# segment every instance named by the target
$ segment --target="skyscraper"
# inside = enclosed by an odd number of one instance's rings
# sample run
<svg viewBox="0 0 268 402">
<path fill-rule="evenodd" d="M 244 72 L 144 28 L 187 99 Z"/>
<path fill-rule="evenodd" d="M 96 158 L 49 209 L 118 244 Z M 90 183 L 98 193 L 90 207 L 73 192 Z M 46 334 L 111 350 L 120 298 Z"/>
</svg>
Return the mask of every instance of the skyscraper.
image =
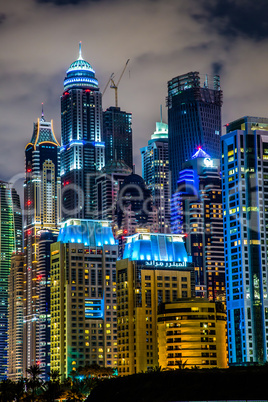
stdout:
<svg viewBox="0 0 268 402">
<path fill-rule="evenodd" d="M 60 166 L 59 153 L 59 144 L 54 134 L 52 122 L 46 122 L 42 111 L 42 115 L 34 125 L 33 134 L 31 140 L 27 145 L 25 149 L 25 154 L 26 176 L 24 186 L 25 218 L 24 237 L 24 252 L 26 257 L 24 269 L 24 279 L 25 283 L 24 294 L 24 373 L 26 369 L 37 363 L 37 343 L 38 345 L 37 321 L 39 316 L 37 303 L 38 297 L 37 289 L 38 249 L 39 238 L 42 230 L 56 230 L 60 217 L 60 190 L 61 186 L 59 170 Z"/>
<path fill-rule="evenodd" d="M 158 365 L 157 318 L 158 306 L 163 302 L 175 301 L 178 297 L 188 298 L 194 295 L 194 273 L 191 258 L 187 254 L 181 235 L 171 235 L 151 233 L 139 233 L 128 237 L 122 260 L 117 261 L 116 268 L 117 277 L 118 325 L 118 371 L 120 375 L 127 375 L 149 370 Z"/>
<path fill-rule="evenodd" d="M 94 210 L 94 189 L 96 172 L 100 170 L 105 165 L 105 146 L 102 140 L 102 95 L 98 87 L 98 82 L 95 76 L 95 72 L 89 63 L 82 58 L 81 47 L 80 42 L 79 58 L 71 64 L 66 73 L 66 77 L 64 81 L 64 90 L 61 100 L 61 137 L 62 141 L 61 152 L 62 207 L 62 215 L 63 221 L 72 217 L 87 219 L 87 218 L 93 218 Z"/>
<path fill-rule="evenodd" d="M 158 217 L 158 231 L 161 233 L 168 233 L 170 230 L 170 197 L 169 174 L 169 163 L 168 140 L 168 125 L 162 122 L 156 122 L 156 131 L 151 135 L 151 139 L 148 143 L 148 146 L 141 148 L 142 166 L 142 175 L 145 181 L 145 182 L 152 194 L 152 202 L 157 211 Z"/>
<path fill-rule="evenodd" d="M 7 377 L 7 343 L 8 321 L 8 280 L 10 272 L 12 252 L 21 252 L 22 238 L 22 219 L 18 194 L 17 194 L 15 189 L 8 183 L 0 180 L 0 233 L 1 237 L 0 248 L 0 253 L 1 257 L 0 264 L 0 381 Z"/>
<path fill-rule="evenodd" d="M 113 367 L 117 365 L 117 318 L 116 295 L 116 261 L 118 257 L 118 247 L 115 242 L 109 222 L 105 221 L 81 220 L 67 220 L 61 229 L 57 242 L 51 245 L 51 369 L 58 370 L 66 378 L 80 366 L 95 364 L 107 367 Z"/>
<path fill-rule="evenodd" d="M 53 232 L 52 230 L 42 230 L 40 234 L 38 246 L 37 282 L 37 307 L 38 311 L 37 332 L 38 341 L 37 344 L 37 355 L 39 367 L 42 371 L 41 377 L 44 381 L 48 381 L 50 377 L 49 373 L 50 371 L 50 341 L 51 325 L 50 292 L 51 282 L 50 267 L 51 257 L 50 248 L 51 244 L 57 241 L 58 234 L 58 230 Z"/>
<path fill-rule="evenodd" d="M 192 256 L 195 267 L 196 296 L 200 297 L 204 297 L 214 301 L 225 301 L 225 272 L 224 255 L 222 195 L 220 169 L 220 160 L 211 158 L 207 153 L 200 148 L 192 157 L 192 158 L 183 164 L 183 168 L 179 173 L 178 185 L 177 190 L 172 196 L 171 207 L 171 228 L 173 233 L 187 234 L 185 241 L 187 250 Z"/>
<path fill-rule="evenodd" d="M 130 175 L 133 171 L 121 160 L 110 160 L 100 172 L 96 178 L 95 195 L 96 209 L 96 213 L 95 218 L 102 220 L 108 220 L 112 222 L 112 228 L 114 236 L 118 228 L 117 219 L 117 203 L 118 197 L 120 193 L 120 189 L 126 177 Z"/>
<path fill-rule="evenodd" d="M 224 218 L 224 233 L 226 278 L 227 324 L 229 351 L 229 363 L 240 365 L 267 362 L 268 358 L 268 313 L 267 282 L 268 277 L 267 254 L 268 233 L 267 229 L 268 213 L 268 118 L 249 117 L 247 116 L 226 125 L 227 132 L 222 138 L 222 179 Z"/>
<path fill-rule="evenodd" d="M 119 242 L 119 256 L 122 258 L 126 236 L 130 236 L 139 231 L 156 232 L 158 227 L 156 208 L 152 204 L 152 199 L 151 192 L 147 187 L 142 177 L 136 174 L 131 174 L 125 178 L 120 188 L 117 201 L 117 223 L 118 229 L 116 233 L 116 236 Z"/>
<path fill-rule="evenodd" d="M 116 159 L 123 160 L 132 170 L 133 166 L 132 136 L 132 114 L 121 110 L 119 107 L 110 107 L 103 112 L 103 139 L 105 143 L 105 158 L 106 164 L 110 161 Z"/>
<path fill-rule="evenodd" d="M 24 280 L 23 267 L 25 263 L 25 257 L 24 253 L 14 252 L 11 258 L 11 266 L 8 281 L 8 365 L 7 376 L 9 380 L 17 381 L 22 377 L 23 373 L 23 286 Z"/>
<path fill-rule="evenodd" d="M 198 72 L 191 72 L 176 77 L 168 82 L 168 95 L 167 99 L 168 113 L 170 169 L 171 173 L 171 195 L 175 192 L 179 173 L 183 163 L 191 157 L 199 146 L 205 149 L 212 158 L 220 158 L 220 150 L 221 120 L 222 91 L 220 89 L 220 80 L 218 75 L 214 76 L 214 80 L 212 84 L 207 76 L 204 77 L 204 84 L 201 83 L 201 78 Z"/>
</svg>

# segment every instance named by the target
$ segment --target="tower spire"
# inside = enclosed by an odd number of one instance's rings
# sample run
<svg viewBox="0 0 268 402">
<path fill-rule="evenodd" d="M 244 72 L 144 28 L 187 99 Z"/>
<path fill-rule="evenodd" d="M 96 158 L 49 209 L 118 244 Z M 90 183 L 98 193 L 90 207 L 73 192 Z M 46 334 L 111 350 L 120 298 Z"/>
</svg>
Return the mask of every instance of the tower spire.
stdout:
<svg viewBox="0 0 268 402">
<path fill-rule="evenodd" d="M 44 104 L 42 101 L 41 106 L 41 121 L 45 122 L 43 121 L 45 121 L 44 114 Z"/>
<path fill-rule="evenodd" d="M 79 45 L 79 58 L 77 59 L 82 60 L 83 59 L 82 56 L 82 43 L 80 40 Z"/>
</svg>

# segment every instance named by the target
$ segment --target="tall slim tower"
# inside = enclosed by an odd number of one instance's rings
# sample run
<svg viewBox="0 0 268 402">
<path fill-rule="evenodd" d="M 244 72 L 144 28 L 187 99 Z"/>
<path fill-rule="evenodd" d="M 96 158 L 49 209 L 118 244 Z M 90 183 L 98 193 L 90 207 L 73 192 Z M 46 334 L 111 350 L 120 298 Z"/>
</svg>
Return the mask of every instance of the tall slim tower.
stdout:
<svg viewBox="0 0 268 402">
<path fill-rule="evenodd" d="M 268 361 L 268 301 L 267 294 L 268 266 L 267 262 L 268 242 L 268 230 L 267 226 L 268 216 L 268 118 L 249 117 L 247 116 L 227 125 L 227 133 L 222 138 L 222 178 L 224 217 L 224 236 L 226 271 L 227 326 L 229 349 L 229 364 L 243 365 L 257 363 L 261 364 Z"/>
<path fill-rule="evenodd" d="M 161 233 L 170 233 L 170 197 L 169 174 L 169 162 L 168 139 L 168 125 L 162 122 L 156 122 L 156 131 L 151 135 L 151 139 L 148 143 L 148 146 L 141 148 L 142 164 L 142 175 L 146 183 L 152 194 L 152 200 L 153 204 L 156 208 L 158 215 L 158 231 Z"/>
<path fill-rule="evenodd" d="M 19 199 L 15 189 L 12 189 L 9 183 L 2 181 L 0 181 L 0 250 L 1 259 L 0 260 L 0 380 L 5 379 L 7 374 L 7 342 L 8 320 L 8 280 L 10 272 L 11 258 L 13 252 L 21 252 L 22 236 L 22 223 Z"/>
<path fill-rule="evenodd" d="M 105 146 L 102 140 L 102 95 L 98 87 L 98 82 L 95 76 L 95 72 L 89 63 L 82 58 L 81 47 L 80 43 L 78 59 L 72 63 L 66 73 L 66 77 L 64 81 L 64 90 L 61 100 L 61 128 L 62 132 L 61 161 L 62 199 L 62 218 L 64 221 L 70 218 L 92 218 L 94 213 L 94 189 L 96 172 L 102 169 L 105 163 Z"/>
<path fill-rule="evenodd" d="M 203 78 L 205 82 L 201 83 L 201 78 L 198 72 L 191 72 L 176 77 L 168 82 L 168 95 L 167 99 L 168 113 L 169 137 L 169 146 L 171 181 L 171 194 L 175 193 L 179 172 L 184 162 L 190 159 L 198 146 L 204 148 L 212 158 L 220 158 L 220 150 L 221 120 L 222 92 L 220 89 L 220 77 L 215 75 L 212 84 L 207 75 Z"/>
<path fill-rule="evenodd" d="M 103 112 L 103 137 L 105 144 L 105 156 L 106 164 L 111 161 L 115 159 L 123 160 L 128 166 L 131 170 L 133 167 L 132 134 L 132 114 L 121 110 L 119 107 L 110 107 Z"/>
<path fill-rule="evenodd" d="M 36 364 L 38 339 L 37 334 L 37 321 L 39 316 L 38 309 L 38 279 L 37 275 L 38 265 L 38 245 L 41 231 L 45 229 L 48 230 L 56 230 L 60 217 L 60 191 L 61 185 L 59 171 L 60 162 L 59 157 L 59 144 L 54 134 L 52 122 L 46 122 L 42 111 L 42 116 L 34 125 L 33 134 L 31 140 L 27 145 L 25 149 L 26 177 L 24 187 L 25 215 L 24 240 L 24 252 L 26 256 L 26 262 L 24 268 L 24 278 L 25 284 L 24 297 L 24 371 L 32 365 Z"/>
<path fill-rule="evenodd" d="M 211 159 L 209 155 L 200 148 L 192 157 L 191 159 L 183 164 L 183 168 L 179 174 L 178 187 L 177 192 L 173 194 L 171 202 L 171 229 L 173 233 L 186 233 L 185 241 L 187 250 L 192 256 L 195 267 L 195 289 L 197 297 L 204 297 L 212 301 L 225 301 L 225 269 L 224 258 L 223 225 L 222 195 L 220 169 L 220 159 Z"/>
</svg>

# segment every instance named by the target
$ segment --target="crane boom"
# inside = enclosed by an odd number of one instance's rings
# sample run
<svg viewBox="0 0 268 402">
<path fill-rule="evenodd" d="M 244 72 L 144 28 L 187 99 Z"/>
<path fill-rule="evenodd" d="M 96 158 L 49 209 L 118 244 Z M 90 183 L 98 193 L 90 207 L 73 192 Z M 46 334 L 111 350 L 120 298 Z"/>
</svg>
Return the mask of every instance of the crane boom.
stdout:
<svg viewBox="0 0 268 402">
<path fill-rule="evenodd" d="M 113 82 L 112 83 L 112 86 L 111 84 L 110 88 L 115 89 L 115 107 L 118 107 L 118 86 L 125 71 L 128 63 L 131 60 L 129 59 L 128 59 L 121 74 L 117 83 L 116 85 L 113 78 L 113 75 L 111 76 L 109 81 Z"/>
<path fill-rule="evenodd" d="M 112 73 L 111 76 L 110 76 L 108 81 L 103 91 L 102 90 L 102 94 L 103 96 L 108 86 L 114 75 L 114 73 Z"/>
</svg>

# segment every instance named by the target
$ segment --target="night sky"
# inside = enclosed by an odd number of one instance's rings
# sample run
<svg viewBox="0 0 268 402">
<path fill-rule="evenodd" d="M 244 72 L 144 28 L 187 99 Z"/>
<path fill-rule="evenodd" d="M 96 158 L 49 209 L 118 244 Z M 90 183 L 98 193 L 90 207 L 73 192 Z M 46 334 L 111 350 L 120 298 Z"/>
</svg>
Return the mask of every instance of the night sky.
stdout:
<svg viewBox="0 0 268 402">
<path fill-rule="evenodd" d="M 160 117 L 160 105 L 163 104 L 163 120 L 167 122 L 167 110 L 164 103 L 167 93 L 167 81 L 175 76 L 196 70 L 203 74 L 220 74 L 224 99 L 222 118 L 222 125 L 245 115 L 268 117 L 268 0 L 262 0 L 111 0 L 11 0 L 0 4 L 0 133 L 1 137 L 0 158 L 0 179 L 14 181 L 14 177 L 24 177 L 24 149 L 32 134 L 33 124 L 41 114 L 41 103 L 44 102 L 44 112 L 47 120 L 53 119 L 56 137 L 60 140 L 60 101 L 65 73 L 69 66 L 78 56 L 79 41 L 82 41 L 82 55 L 95 69 L 100 89 L 104 88 L 111 74 L 115 73 L 116 83 L 127 60 L 131 59 L 118 88 L 119 107 L 133 114 L 134 161 L 137 167 L 136 172 L 141 174 L 140 147 L 145 146 Z M 114 90 L 108 88 L 103 98 L 103 108 L 114 106 Z"/>
</svg>

